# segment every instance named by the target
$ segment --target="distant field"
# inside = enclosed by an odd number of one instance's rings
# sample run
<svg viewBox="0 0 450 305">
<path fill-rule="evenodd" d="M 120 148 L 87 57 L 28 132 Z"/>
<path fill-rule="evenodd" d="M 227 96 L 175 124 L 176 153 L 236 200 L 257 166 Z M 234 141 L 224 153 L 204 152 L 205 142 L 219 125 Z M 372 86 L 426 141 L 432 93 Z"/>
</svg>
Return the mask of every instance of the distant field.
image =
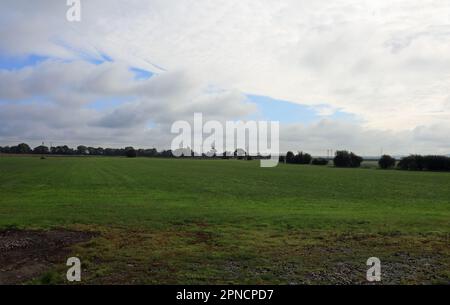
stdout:
<svg viewBox="0 0 450 305">
<path fill-rule="evenodd" d="M 96 233 L 93 238 L 70 248 L 70 254 L 80 257 L 84 266 L 83 283 L 214 284 L 226 283 L 259 284 L 365 283 L 366 259 L 375 255 L 382 260 L 383 283 L 450 283 L 450 173 L 387 171 L 371 168 L 351 169 L 283 164 L 276 168 L 260 168 L 258 161 L 100 158 L 78 158 L 0 157 L 0 229 L 66 229 Z M 65 268 L 65 261 L 53 265 L 30 282 L 62 282 Z"/>
</svg>

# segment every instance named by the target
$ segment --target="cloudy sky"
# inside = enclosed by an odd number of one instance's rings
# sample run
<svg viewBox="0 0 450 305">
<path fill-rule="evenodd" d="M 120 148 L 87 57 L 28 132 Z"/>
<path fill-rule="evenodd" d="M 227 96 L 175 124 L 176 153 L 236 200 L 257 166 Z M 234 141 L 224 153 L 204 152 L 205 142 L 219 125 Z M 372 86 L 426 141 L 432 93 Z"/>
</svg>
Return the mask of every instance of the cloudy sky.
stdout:
<svg viewBox="0 0 450 305">
<path fill-rule="evenodd" d="M 280 136 L 282 150 L 303 150 L 319 155 L 325 155 L 327 149 L 349 149 L 364 155 L 420 153 L 450 154 L 450 0 L 339 0 L 333 1 L 269 0 L 81 0 L 81 22 L 68 22 L 66 18 L 66 0 L 0 0 L 0 145 L 14 145 L 23 141 L 36 145 L 42 142 L 75 146 L 79 144 L 116 147 L 124 146 L 168 148 L 174 136 L 170 134 L 170 126 L 175 120 L 192 119 L 194 112 L 202 112 L 206 119 L 231 120 L 276 120 L 281 122 Z"/>
</svg>

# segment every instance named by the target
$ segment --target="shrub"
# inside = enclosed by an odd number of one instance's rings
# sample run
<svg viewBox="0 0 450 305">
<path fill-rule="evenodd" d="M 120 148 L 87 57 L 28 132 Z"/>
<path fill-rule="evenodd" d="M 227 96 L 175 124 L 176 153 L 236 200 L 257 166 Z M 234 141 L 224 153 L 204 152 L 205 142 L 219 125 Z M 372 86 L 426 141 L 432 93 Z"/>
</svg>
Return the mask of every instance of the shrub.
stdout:
<svg viewBox="0 0 450 305">
<path fill-rule="evenodd" d="M 346 151 L 337 151 L 335 157 L 333 161 L 335 166 L 338 167 L 348 167 L 350 163 L 350 157 L 348 152 Z"/>
<path fill-rule="evenodd" d="M 423 170 L 423 157 L 419 155 L 410 155 L 412 156 L 405 157 L 401 159 L 398 165 L 398 168 L 404 170 Z"/>
<path fill-rule="evenodd" d="M 10 149 L 10 153 L 21 154 L 27 154 L 32 153 L 32 150 L 29 145 L 25 143 L 22 143 L 16 146 L 12 146 Z"/>
<path fill-rule="evenodd" d="M 128 147 L 125 149 L 125 153 L 126 157 L 130 158 L 134 158 L 137 157 L 137 152 L 134 148 L 130 147 Z"/>
<path fill-rule="evenodd" d="M 352 152 L 344 151 L 337 151 L 335 157 L 333 161 L 335 166 L 338 167 L 360 167 L 362 161 L 364 161 L 362 157 L 358 156 Z"/>
<path fill-rule="evenodd" d="M 234 153 L 234 157 L 239 160 L 243 160 L 246 159 L 247 154 L 245 150 L 239 148 L 237 149 L 236 149 Z"/>
<path fill-rule="evenodd" d="M 286 158 L 286 163 L 294 163 L 295 156 L 293 152 L 289 151 L 288 153 L 287 151 Z"/>
<path fill-rule="evenodd" d="M 49 154 L 49 148 L 43 145 L 42 145 L 40 146 L 39 146 L 35 148 L 34 147 L 33 153 L 36 154 Z"/>
<path fill-rule="evenodd" d="M 76 152 L 71 148 L 70 148 L 66 145 L 62 146 L 51 147 L 51 152 L 52 154 L 63 155 L 72 155 Z"/>
<path fill-rule="evenodd" d="M 401 159 L 397 167 L 402 170 L 406 170 L 419 171 L 423 170 L 436 171 L 450 171 L 450 158 L 445 156 L 436 156 L 430 155 L 426 156 L 416 155 L 410 155 L 412 156 L 405 157 Z"/>
<path fill-rule="evenodd" d="M 450 158 L 445 156 L 438 156 L 430 155 L 428 156 L 424 156 L 423 161 L 423 163 L 424 169 L 432 171 L 450 171 Z"/>
<path fill-rule="evenodd" d="M 226 152 L 223 152 L 222 156 L 223 157 L 221 158 L 226 160 L 230 158 L 230 154 Z"/>
<path fill-rule="evenodd" d="M 396 160 L 390 156 L 388 155 L 384 155 L 379 159 L 378 163 L 380 168 L 385 169 L 393 168 L 395 166 Z"/>
<path fill-rule="evenodd" d="M 315 158 L 312 160 L 312 164 L 315 165 L 319 165 L 321 166 L 328 165 L 329 161 L 327 159 L 323 158 Z"/>
<path fill-rule="evenodd" d="M 286 156 L 286 163 L 297 164 L 310 164 L 312 159 L 311 155 L 307 153 L 300 152 L 296 155 L 295 156 L 292 152 L 288 152 Z"/>
<path fill-rule="evenodd" d="M 295 157 L 296 162 L 294 163 L 301 164 L 310 164 L 312 159 L 311 155 L 307 153 L 299 152 Z"/>
<path fill-rule="evenodd" d="M 11 148 L 8 146 L 4 147 L 0 147 L 0 152 L 3 153 L 9 153 L 11 152 Z"/>
</svg>

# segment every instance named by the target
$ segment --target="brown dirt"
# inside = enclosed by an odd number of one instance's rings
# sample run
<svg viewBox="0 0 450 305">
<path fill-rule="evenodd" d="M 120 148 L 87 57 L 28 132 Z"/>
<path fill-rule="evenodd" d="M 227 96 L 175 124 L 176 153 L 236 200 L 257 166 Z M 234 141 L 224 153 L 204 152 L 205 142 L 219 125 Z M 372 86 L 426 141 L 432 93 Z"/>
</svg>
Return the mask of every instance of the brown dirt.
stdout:
<svg viewBox="0 0 450 305">
<path fill-rule="evenodd" d="M 15 230 L 10 230 L 0 231 L 0 285 L 11 284 L 19 284 L 32 279 L 42 274 L 50 269 L 56 264 L 64 264 L 70 253 L 69 247 L 75 244 L 87 241 L 93 237 L 96 233 L 62 230 L 39 231 L 25 230 Z"/>
</svg>

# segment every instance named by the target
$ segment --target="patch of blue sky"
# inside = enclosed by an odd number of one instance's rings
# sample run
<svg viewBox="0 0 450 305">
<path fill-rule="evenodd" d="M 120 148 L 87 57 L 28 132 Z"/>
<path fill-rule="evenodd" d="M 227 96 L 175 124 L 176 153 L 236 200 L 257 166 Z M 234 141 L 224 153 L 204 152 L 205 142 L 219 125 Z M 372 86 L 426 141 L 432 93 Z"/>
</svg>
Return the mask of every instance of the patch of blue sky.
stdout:
<svg viewBox="0 0 450 305">
<path fill-rule="evenodd" d="M 112 62 L 114 61 L 112 57 L 94 47 L 93 46 L 93 50 L 89 51 L 84 49 L 77 48 L 62 40 L 56 38 L 53 42 L 59 46 L 72 53 L 75 60 L 76 59 L 80 59 L 96 65 L 102 64 L 106 62 Z"/>
<path fill-rule="evenodd" d="M 135 77 L 135 80 L 145 80 L 150 78 L 155 74 L 152 72 L 147 70 L 134 67 L 130 67 L 129 70 L 134 73 Z"/>
<path fill-rule="evenodd" d="M 287 101 L 274 99 L 266 96 L 252 95 L 247 95 L 249 101 L 256 104 L 259 112 L 250 119 L 277 121 L 281 123 L 301 123 L 306 124 L 313 123 L 325 118 L 330 119 L 350 121 L 356 121 L 356 117 L 353 114 L 340 111 L 337 111 L 332 114 L 325 116 L 319 114 L 317 110 L 310 106 L 295 103 Z"/>
<path fill-rule="evenodd" d="M 156 128 L 158 125 L 152 121 L 148 121 L 150 122 L 147 122 L 147 128 L 150 129 Z"/>
<path fill-rule="evenodd" d="M 53 58 L 48 56 L 44 56 L 36 54 L 32 54 L 21 56 L 13 56 L 2 54 L 0 52 L 0 70 L 18 70 L 26 67 L 38 65 L 38 64 L 47 60 L 59 60 L 61 59 Z M 91 54 L 80 52 L 82 53 L 78 53 L 78 57 L 83 60 L 96 65 L 100 65 L 107 62 L 113 62 L 113 58 L 106 54 L 101 52 L 99 52 L 97 56 L 92 56 Z M 151 78 L 154 74 L 153 72 L 143 69 L 136 67 L 130 67 L 129 69 L 134 75 L 136 80 L 145 80 Z M 64 60 L 64 62 L 69 62 L 72 60 Z"/>
<path fill-rule="evenodd" d="M 132 101 L 135 98 L 129 97 L 106 97 L 108 98 L 104 98 L 96 100 L 92 102 L 87 105 L 87 108 L 98 110 L 110 109 L 115 108 L 128 102 Z"/>
<path fill-rule="evenodd" d="M 12 56 L 8 55 L 0 54 L 0 70 L 10 70 L 8 71 L 17 70 L 30 66 L 34 66 L 37 65 L 42 62 L 47 60 L 50 59 L 49 57 L 36 54 L 25 55 L 21 56 Z"/>
<path fill-rule="evenodd" d="M 50 60 L 62 60 L 59 58 L 52 57 L 36 54 L 31 54 L 19 56 L 0 54 L 0 70 L 9 70 L 9 71 L 22 69 L 26 67 L 30 67 L 35 66 L 45 61 Z M 101 52 L 94 56 L 94 55 L 83 52 L 78 52 L 76 56 L 80 59 L 96 65 L 102 64 L 106 62 L 113 62 L 112 58 L 106 54 Z M 66 60 L 63 62 L 70 62 L 71 60 Z M 75 52 L 77 51 L 73 50 Z"/>
<path fill-rule="evenodd" d="M 111 57 L 104 53 L 99 53 L 98 57 L 86 56 L 85 55 L 81 56 L 82 59 L 96 65 L 100 65 L 106 62 L 113 62 L 113 60 Z"/>
<path fill-rule="evenodd" d="M 84 52 L 80 52 L 76 54 L 77 58 L 95 65 L 100 65 L 107 62 L 111 62 L 115 61 L 111 57 L 104 53 L 101 53 L 101 52 L 95 55 Z"/>
</svg>

